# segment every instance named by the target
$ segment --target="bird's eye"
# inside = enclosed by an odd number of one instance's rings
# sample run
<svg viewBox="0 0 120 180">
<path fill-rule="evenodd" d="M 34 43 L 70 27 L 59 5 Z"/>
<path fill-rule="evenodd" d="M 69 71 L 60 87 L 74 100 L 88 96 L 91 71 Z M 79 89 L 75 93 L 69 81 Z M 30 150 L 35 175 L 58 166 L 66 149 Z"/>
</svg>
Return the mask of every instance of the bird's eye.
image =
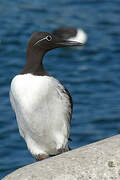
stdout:
<svg viewBox="0 0 120 180">
<path fill-rule="evenodd" d="M 47 41 L 51 41 L 52 39 L 53 38 L 49 35 L 50 36 L 46 36 Z"/>
</svg>

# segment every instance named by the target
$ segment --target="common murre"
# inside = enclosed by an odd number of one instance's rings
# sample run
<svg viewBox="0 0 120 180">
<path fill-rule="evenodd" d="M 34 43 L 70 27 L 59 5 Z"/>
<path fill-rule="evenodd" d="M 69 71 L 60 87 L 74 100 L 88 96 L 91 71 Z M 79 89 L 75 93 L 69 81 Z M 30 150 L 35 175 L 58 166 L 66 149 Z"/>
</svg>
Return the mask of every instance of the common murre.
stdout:
<svg viewBox="0 0 120 180">
<path fill-rule="evenodd" d="M 87 39 L 87 35 L 85 31 L 83 29 L 70 27 L 64 26 L 62 27 L 60 27 L 54 30 L 53 31 L 52 33 L 57 37 L 63 39 L 69 40 L 72 41 L 76 41 L 82 43 L 86 43 Z"/>
<path fill-rule="evenodd" d="M 68 46 L 79 46 L 83 45 L 82 43 L 70 41 L 62 40 L 57 38 L 53 35 L 49 33 L 45 32 L 35 32 L 31 37 L 28 43 L 27 52 L 27 61 L 25 66 L 21 72 L 13 78 L 11 83 L 10 94 L 10 100 L 12 107 L 15 112 L 20 134 L 25 140 L 28 148 L 31 153 L 35 158 L 37 160 L 41 160 L 46 158 L 50 155 L 55 155 L 69 150 L 68 143 L 70 132 L 70 123 L 72 115 L 72 99 L 67 89 L 64 88 L 64 86 L 47 72 L 45 70 L 42 63 L 43 57 L 47 51 L 52 49 L 57 48 Z"/>
</svg>

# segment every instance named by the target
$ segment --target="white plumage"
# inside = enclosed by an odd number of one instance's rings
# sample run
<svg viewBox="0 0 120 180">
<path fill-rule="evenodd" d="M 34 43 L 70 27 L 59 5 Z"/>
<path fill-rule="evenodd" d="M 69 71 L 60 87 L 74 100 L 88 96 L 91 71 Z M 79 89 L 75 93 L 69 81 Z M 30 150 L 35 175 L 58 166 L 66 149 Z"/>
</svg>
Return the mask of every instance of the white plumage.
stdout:
<svg viewBox="0 0 120 180">
<path fill-rule="evenodd" d="M 13 108 L 16 114 L 19 130 L 21 135 L 25 140 L 27 144 L 28 148 L 33 155 L 37 155 L 42 154 L 51 155 L 58 154 L 60 148 L 68 150 L 68 139 L 70 131 L 70 121 L 71 107 L 69 97 L 65 92 L 66 92 L 63 86 L 54 78 L 50 76 L 35 76 L 29 73 L 27 74 L 17 75 L 12 81 L 11 85 L 10 94 L 10 100 Z"/>
</svg>

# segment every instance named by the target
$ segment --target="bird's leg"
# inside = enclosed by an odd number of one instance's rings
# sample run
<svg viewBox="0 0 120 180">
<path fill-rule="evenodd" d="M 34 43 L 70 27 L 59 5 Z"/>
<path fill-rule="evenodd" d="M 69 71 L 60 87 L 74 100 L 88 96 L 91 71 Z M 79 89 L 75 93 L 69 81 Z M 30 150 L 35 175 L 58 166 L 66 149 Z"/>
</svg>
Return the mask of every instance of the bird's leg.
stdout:
<svg viewBox="0 0 120 180">
<path fill-rule="evenodd" d="M 35 161 L 40 161 L 45 159 L 49 157 L 47 154 L 37 154 L 39 155 L 34 155 L 34 158 L 37 160 Z"/>
<path fill-rule="evenodd" d="M 57 150 L 58 154 L 60 154 L 64 152 L 70 151 L 72 149 L 68 146 L 67 148 L 60 148 Z"/>
</svg>

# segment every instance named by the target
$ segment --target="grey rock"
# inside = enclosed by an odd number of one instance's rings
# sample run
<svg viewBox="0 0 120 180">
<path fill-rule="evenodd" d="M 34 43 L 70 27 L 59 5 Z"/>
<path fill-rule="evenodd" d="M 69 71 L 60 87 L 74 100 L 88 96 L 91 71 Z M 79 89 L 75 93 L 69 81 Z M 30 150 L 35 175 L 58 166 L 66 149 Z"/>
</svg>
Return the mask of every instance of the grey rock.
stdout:
<svg viewBox="0 0 120 180">
<path fill-rule="evenodd" d="M 28 165 L 15 171 L 4 178 L 1 180 L 120 180 L 120 135 L 117 135 L 95 143 L 85 146 L 79 148 L 75 150 L 70 151 L 54 157 L 38 162 Z"/>
</svg>

